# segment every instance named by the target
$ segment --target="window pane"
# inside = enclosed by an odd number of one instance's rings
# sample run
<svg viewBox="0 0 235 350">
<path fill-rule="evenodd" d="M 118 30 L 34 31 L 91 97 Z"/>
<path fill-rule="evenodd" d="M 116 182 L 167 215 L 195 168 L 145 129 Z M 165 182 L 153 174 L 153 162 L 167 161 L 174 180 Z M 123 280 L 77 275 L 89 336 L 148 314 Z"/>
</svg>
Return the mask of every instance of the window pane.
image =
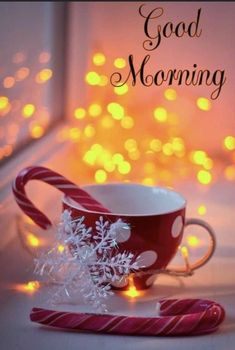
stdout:
<svg viewBox="0 0 235 350">
<path fill-rule="evenodd" d="M 39 3 L 13 2 L 2 2 L 0 6 L 0 161 L 5 160 L 23 145 L 34 139 L 41 138 L 55 121 L 61 118 L 62 104 L 63 54 L 63 38 L 65 5 L 46 2 Z"/>
</svg>

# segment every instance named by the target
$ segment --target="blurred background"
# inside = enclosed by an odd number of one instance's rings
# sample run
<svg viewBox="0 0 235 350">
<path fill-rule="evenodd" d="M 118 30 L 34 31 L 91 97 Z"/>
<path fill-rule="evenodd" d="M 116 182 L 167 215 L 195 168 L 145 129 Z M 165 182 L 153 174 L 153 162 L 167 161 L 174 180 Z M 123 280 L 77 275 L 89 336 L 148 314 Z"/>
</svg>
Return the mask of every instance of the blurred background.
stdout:
<svg viewBox="0 0 235 350">
<path fill-rule="evenodd" d="M 31 3 L 21 2 L 1 2 L 0 58 L 0 158 L 2 164 L 10 160 L 34 140 L 41 139 L 61 121 L 61 127 L 53 139 L 54 143 L 70 142 L 67 176 L 75 177 L 79 171 L 81 182 L 136 181 L 149 185 L 158 184 L 173 186 L 179 181 L 190 178 L 203 185 L 208 185 L 222 177 L 228 180 L 235 180 L 235 154 L 234 89 L 233 85 L 235 50 L 233 42 L 235 4 L 231 3 L 146 3 L 146 11 L 162 5 L 165 13 L 156 21 L 163 26 L 168 20 L 176 24 L 181 20 L 188 24 L 196 19 L 198 9 L 202 8 L 200 21 L 201 37 L 190 38 L 186 35 L 181 38 L 164 38 L 157 49 L 151 52 L 148 71 L 153 73 L 160 69 L 191 69 L 195 63 L 202 69 L 208 69 L 213 73 L 216 69 L 224 70 L 227 79 L 217 100 L 211 100 L 210 95 L 215 87 L 206 85 L 198 86 L 152 86 L 148 88 L 138 84 L 133 88 L 129 82 L 120 88 L 114 88 L 109 82 L 110 74 L 119 70 L 125 77 L 129 70 L 127 61 L 129 54 L 133 54 L 137 68 L 147 53 L 141 45 L 146 38 L 143 31 L 144 19 L 137 13 L 141 2 L 124 3 L 104 2 L 72 2 L 68 4 L 52 2 Z"/>
</svg>

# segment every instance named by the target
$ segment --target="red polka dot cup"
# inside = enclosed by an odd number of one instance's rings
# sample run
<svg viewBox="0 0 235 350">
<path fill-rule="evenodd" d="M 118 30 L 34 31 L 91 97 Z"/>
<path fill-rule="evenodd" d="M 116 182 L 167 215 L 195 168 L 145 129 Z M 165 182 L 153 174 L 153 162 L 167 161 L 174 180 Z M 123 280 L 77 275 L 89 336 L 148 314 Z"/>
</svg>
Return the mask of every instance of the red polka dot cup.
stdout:
<svg viewBox="0 0 235 350">
<path fill-rule="evenodd" d="M 156 273 L 162 272 L 173 273 L 186 273 L 202 266 L 210 259 L 215 249 L 216 241 L 213 229 L 204 221 L 197 219 L 185 219 L 186 201 L 182 195 L 169 189 L 158 187 L 151 187 L 137 184 L 121 183 L 98 185 L 90 185 L 80 188 L 59 174 L 46 168 L 40 167 L 28 167 L 19 173 L 13 185 L 13 191 L 16 201 L 23 211 L 29 216 L 41 227 L 45 229 L 51 225 L 50 220 L 34 206 L 25 193 L 25 186 L 28 181 L 34 179 L 46 182 L 54 186 L 65 194 L 63 198 L 63 208 L 70 211 L 73 218 L 84 216 L 86 225 L 95 228 L 95 222 L 101 216 L 113 223 L 120 218 L 129 225 L 130 230 L 123 230 L 118 237 L 119 251 L 127 250 L 134 254 L 140 269 L 133 277 L 134 284 L 139 289 L 144 289 L 149 287 L 153 284 Z M 189 266 L 188 264 L 173 270 L 166 270 L 167 266 L 177 252 L 183 236 L 184 228 L 189 225 L 201 225 L 209 235 L 210 241 L 206 254 L 201 258 Z M 119 283 L 112 286 L 121 289 L 128 287 L 128 279 L 124 277 Z"/>
</svg>

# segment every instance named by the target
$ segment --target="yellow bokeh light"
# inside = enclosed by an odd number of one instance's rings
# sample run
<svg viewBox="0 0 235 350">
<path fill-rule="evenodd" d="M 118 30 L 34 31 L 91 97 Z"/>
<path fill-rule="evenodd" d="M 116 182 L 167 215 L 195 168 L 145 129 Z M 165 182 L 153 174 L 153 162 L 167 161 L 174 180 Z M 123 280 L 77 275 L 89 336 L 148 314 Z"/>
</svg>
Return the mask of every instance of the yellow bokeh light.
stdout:
<svg viewBox="0 0 235 350">
<path fill-rule="evenodd" d="M 45 68 L 46 69 L 42 69 L 36 76 L 36 82 L 40 84 L 42 84 L 46 82 L 50 79 L 51 79 L 53 75 L 53 71 L 51 69 Z"/>
<path fill-rule="evenodd" d="M 108 104 L 107 107 L 108 112 L 112 115 L 113 118 L 117 120 L 121 120 L 124 116 L 124 109 L 120 104 L 113 102 L 112 102 Z"/>
<path fill-rule="evenodd" d="M 108 77 L 104 75 L 100 75 L 100 80 L 98 85 L 104 87 L 102 86 L 106 86 L 107 85 L 109 81 Z"/>
<path fill-rule="evenodd" d="M 191 235 L 187 237 L 187 242 L 190 247 L 198 247 L 200 243 L 200 241 L 198 237 L 193 235 Z M 182 249 L 185 247 L 182 247 L 181 250 L 182 253 Z"/>
<path fill-rule="evenodd" d="M 115 153 L 112 157 L 112 161 L 113 163 L 118 165 L 118 164 L 122 163 L 124 159 L 123 155 L 119 153 Z"/>
<path fill-rule="evenodd" d="M 211 109 L 212 105 L 209 99 L 203 97 L 199 97 L 201 98 L 198 98 L 196 102 L 197 106 L 200 110 L 207 111 L 209 111 Z"/>
<path fill-rule="evenodd" d="M 113 172 L 115 170 L 115 166 L 113 162 L 111 161 L 106 161 L 104 164 L 104 169 L 108 172 Z"/>
<path fill-rule="evenodd" d="M 150 146 L 151 150 L 156 151 L 154 152 L 158 152 L 161 151 L 162 147 L 162 142 L 158 139 L 152 139 L 150 143 Z"/>
<path fill-rule="evenodd" d="M 91 71 L 87 73 L 85 77 L 85 80 L 88 84 L 93 86 L 101 84 L 100 83 L 100 79 L 101 81 L 99 74 L 93 71 Z"/>
<path fill-rule="evenodd" d="M 33 233 L 28 233 L 27 236 L 27 244 L 33 247 L 38 247 L 40 245 L 40 241 L 39 240 Z"/>
<path fill-rule="evenodd" d="M 114 126 L 114 122 L 112 118 L 108 115 L 104 117 L 101 120 L 101 126 L 107 129 L 109 129 L 113 127 Z"/>
<path fill-rule="evenodd" d="M 81 131 L 80 129 L 76 127 L 73 127 L 69 129 L 69 136 L 70 140 L 74 141 L 75 142 L 79 140 L 81 136 Z"/>
<path fill-rule="evenodd" d="M 205 160 L 206 160 L 207 156 L 205 152 L 201 150 L 198 150 L 191 153 L 191 158 L 194 163 L 200 165 L 204 164 Z"/>
<path fill-rule="evenodd" d="M 226 136 L 224 139 L 224 145 L 226 149 L 230 150 L 234 150 L 235 148 L 235 137 L 231 136 Z"/>
<path fill-rule="evenodd" d="M 21 81 L 25 79 L 29 76 L 30 71 L 29 68 L 25 67 L 20 67 L 22 68 L 18 69 L 15 75 L 16 82 L 17 81 Z"/>
<path fill-rule="evenodd" d="M 30 281 L 27 283 L 21 284 L 17 284 L 15 287 L 15 289 L 19 292 L 21 292 L 31 294 L 35 293 L 40 287 L 40 283 L 37 281 Z"/>
<path fill-rule="evenodd" d="M 114 61 L 114 66 L 117 68 L 121 69 L 125 67 L 126 65 L 126 60 L 122 58 L 116 58 Z"/>
<path fill-rule="evenodd" d="M 22 112 L 22 113 L 25 118 L 30 118 L 34 113 L 36 109 L 34 105 L 32 104 L 27 104 L 23 107 Z"/>
<path fill-rule="evenodd" d="M 94 151 L 89 150 L 89 151 L 86 152 L 83 158 L 83 161 L 92 166 L 95 164 L 96 159 L 96 155 Z"/>
<path fill-rule="evenodd" d="M 224 171 L 224 175 L 227 180 L 231 181 L 235 180 L 235 165 L 230 165 L 226 167 Z"/>
<path fill-rule="evenodd" d="M 197 210 L 198 214 L 203 216 L 204 215 L 205 215 L 207 210 L 205 205 L 200 205 Z"/>
<path fill-rule="evenodd" d="M 182 246 L 180 249 L 181 253 L 184 258 L 188 258 L 188 254 L 189 256 L 188 252 L 188 248 L 186 246 Z"/>
<path fill-rule="evenodd" d="M 167 110 L 163 107 L 157 107 L 154 111 L 154 117 L 158 122 L 163 123 L 167 121 Z"/>
<path fill-rule="evenodd" d="M 133 128 L 134 124 L 134 120 L 133 118 L 129 116 L 125 116 L 121 121 L 121 126 L 125 129 L 129 129 Z"/>
<path fill-rule="evenodd" d="M 30 133 L 31 137 L 37 139 L 43 136 L 44 132 L 44 128 L 40 125 L 36 124 L 37 125 L 33 125 L 30 129 Z"/>
<path fill-rule="evenodd" d="M 63 253 L 65 249 L 65 248 L 61 243 L 60 246 L 59 244 L 57 248 L 59 252 L 59 253 Z"/>
<path fill-rule="evenodd" d="M 93 117 L 97 117 L 98 116 L 102 113 L 102 109 L 101 105 L 94 103 L 95 104 L 91 104 L 88 109 L 89 114 Z"/>
<path fill-rule="evenodd" d="M 118 87 L 114 87 L 114 92 L 118 95 L 123 95 L 127 93 L 129 89 L 127 84 L 125 84 L 123 85 Z"/>
<path fill-rule="evenodd" d="M 124 292 L 126 296 L 130 297 L 131 298 L 135 298 L 139 296 L 140 294 L 140 293 L 136 288 L 135 286 L 130 286 L 127 291 Z"/>
<path fill-rule="evenodd" d="M 172 101 L 176 100 L 177 96 L 177 94 L 175 90 L 170 88 L 168 89 L 166 89 L 164 93 L 164 96 L 167 100 Z"/>
<path fill-rule="evenodd" d="M 4 78 L 3 83 L 4 88 L 12 88 L 15 84 L 15 79 L 13 77 L 9 76 L 8 76 Z"/>
<path fill-rule="evenodd" d="M 206 158 L 203 163 L 204 164 L 202 164 L 205 169 L 209 170 L 213 168 L 213 160 L 207 157 Z"/>
<path fill-rule="evenodd" d="M 147 177 L 142 180 L 142 184 L 149 186 L 151 186 L 155 184 L 155 183 L 154 179 L 150 177 Z"/>
<path fill-rule="evenodd" d="M 106 170 L 100 169 L 96 171 L 95 174 L 95 181 L 98 183 L 104 183 L 107 179 L 107 173 L 104 171 Z"/>
<path fill-rule="evenodd" d="M 99 66 L 101 66 L 105 64 L 106 60 L 106 58 L 104 54 L 102 53 L 95 53 L 93 56 L 93 61 L 94 65 Z"/>
<path fill-rule="evenodd" d="M 90 138 L 94 136 L 95 134 L 95 129 L 93 125 L 90 124 L 86 126 L 84 130 L 84 135 L 88 138 Z"/>
<path fill-rule="evenodd" d="M 200 183 L 204 185 L 208 185 L 212 180 L 212 176 L 210 172 L 206 170 L 199 170 L 197 174 L 197 178 Z"/>
<path fill-rule="evenodd" d="M 3 110 L 8 107 L 9 103 L 9 101 L 8 97 L 4 96 L 0 96 L 0 110 Z"/>
<path fill-rule="evenodd" d="M 169 156 L 173 155 L 173 150 L 172 145 L 171 143 L 167 143 L 162 146 L 162 151 L 165 155 Z"/>
<path fill-rule="evenodd" d="M 124 175 L 129 173 L 131 170 L 131 166 L 129 162 L 125 161 L 122 162 L 118 164 L 118 169 L 119 173 Z"/>
<path fill-rule="evenodd" d="M 76 108 L 74 111 L 74 117 L 79 120 L 84 119 L 86 115 L 86 110 L 83 108 Z"/>
<path fill-rule="evenodd" d="M 134 150 L 130 150 L 128 151 L 128 155 L 131 160 L 138 160 L 140 157 L 140 151 L 136 149 Z"/>
<path fill-rule="evenodd" d="M 137 143 L 135 139 L 127 139 L 124 144 L 125 149 L 128 151 L 135 151 L 137 148 Z"/>
<path fill-rule="evenodd" d="M 39 289 L 40 285 L 38 281 L 32 281 L 28 282 L 25 286 L 25 290 L 27 290 L 29 292 L 34 292 Z"/>
</svg>

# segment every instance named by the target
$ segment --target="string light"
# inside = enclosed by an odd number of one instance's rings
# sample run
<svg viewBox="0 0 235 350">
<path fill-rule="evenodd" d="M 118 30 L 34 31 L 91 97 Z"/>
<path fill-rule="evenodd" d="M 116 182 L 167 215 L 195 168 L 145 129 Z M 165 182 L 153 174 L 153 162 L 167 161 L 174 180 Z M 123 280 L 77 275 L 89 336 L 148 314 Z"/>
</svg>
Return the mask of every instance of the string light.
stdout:
<svg viewBox="0 0 235 350">
<path fill-rule="evenodd" d="M 200 241 L 198 237 L 193 235 L 187 237 L 187 242 L 190 247 L 198 247 L 200 243 Z M 183 247 L 182 246 L 181 250 L 183 254 L 184 254 L 185 248 L 187 247 Z M 187 257 L 188 255 L 188 250 L 187 252 Z M 184 248 L 184 251 L 182 251 L 183 248 Z"/>
<path fill-rule="evenodd" d="M 206 214 L 207 210 L 205 205 L 200 205 L 197 210 L 198 214 L 203 216 L 204 215 Z"/>
<path fill-rule="evenodd" d="M 23 107 L 22 112 L 22 113 L 25 118 L 30 118 L 34 113 L 36 109 L 34 105 L 32 104 L 27 104 Z"/>
<path fill-rule="evenodd" d="M 40 244 L 40 242 L 38 238 L 32 233 L 27 233 L 27 241 L 28 245 L 29 245 L 34 248 L 38 247 Z"/>
<path fill-rule="evenodd" d="M 167 100 L 172 101 L 176 100 L 177 96 L 177 94 L 175 90 L 170 88 L 168 89 L 166 89 L 164 93 L 164 96 Z"/>
<path fill-rule="evenodd" d="M 94 65 L 99 66 L 101 66 L 105 64 L 106 60 L 106 58 L 104 54 L 102 53 L 96 53 L 95 55 L 94 53 L 93 60 Z"/>
<path fill-rule="evenodd" d="M 208 185 L 212 180 L 212 176 L 210 172 L 205 170 L 200 170 L 197 174 L 197 178 L 200 183 L 204 185 Z"/>
<path fill-rule="evenodd" d="M 227 150 L 232 151 L 230 150 L 235 150 L 235 137 L 231 136 L 226 136 L 224 139 L 224 145 Z"/>
<path fill-rule="evenodd" d="M 210 100 L 206 98 L 202 97 L 198 98 L 196 102 L 197 106 L 200 110 L 207 111 L 209 111 L 210 110 L 212 106 Z"/>
<path fill-rule="evenodd" d="M 125 67 L 126 66 L 126 62 L 125 59 L 121 58 L 116 58 L 114 61 L 114 66 L 117 68 L 121 69 Z"/>
<path fill-rule="evenodd" d="M 74 117 L 79 120 L 84 119 L 86 115 L 86 110 L 83 108 L 76 108 L 74 111 Z"/>
<path fill-rule="evenodd" d="M 53 71 L 51 69 L 45 68 L 46 69 L 42 69 L 36 76 L 36 82 L 40 84 L 42 84 L 46 82 L 51 79 L 53 75 Z"/>
<path fill-rule="evenodd" d="M 95 174 L 95 181 L 98 183 L 104 183 L 107 179 L 107 173 L 102 169 L 100 169 L 96 171 Z"/>
<path fill-rule="evenodd" d="M 15 287 L 15 288 L 17 291 L 29 294 L 33 294 L 38 291 L 38 290 L 40 287 L 40 283 L 37 281 L 30 281 L 27 283 L 21 284 L 17 284 Z"/>
<path fill-rule="evenodd" d="M 167 112 L 165 108 L 163 107 L 157 107 L 154 111 L 154 117 L 158 122 L 163 123 L 167 121 Z"/>
<path fill-rule="evenodd" d="M 98 85 L 100 84 L 100 80 L 101 80 L 99 75 L 96 72 L 92 71 L 90 73 L 89 71 L 86 75 L 85 80 L 88 84 L 93 86 Z"/>
<path fill-rule="evenodd" d="M 99 116 L 102 112 L 102 108 L 99 104 L 95 103 L 93 104 L 91 104 L 88 109 L 89 114 L 93 117 L 95 117 Z"/>
</svg>

